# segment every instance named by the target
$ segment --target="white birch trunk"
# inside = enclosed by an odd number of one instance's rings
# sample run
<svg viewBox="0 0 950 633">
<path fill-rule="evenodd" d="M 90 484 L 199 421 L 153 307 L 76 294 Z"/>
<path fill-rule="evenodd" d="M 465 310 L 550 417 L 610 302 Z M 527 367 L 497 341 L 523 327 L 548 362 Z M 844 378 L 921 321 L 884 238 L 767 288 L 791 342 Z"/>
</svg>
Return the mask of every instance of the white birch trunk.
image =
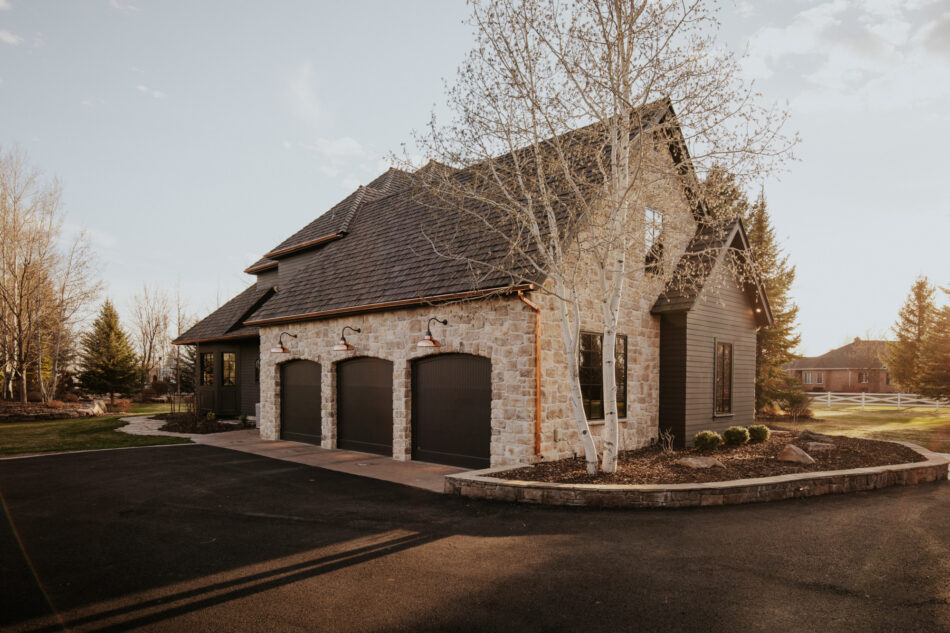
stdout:
<svg viewBox="0 0 950 633">
<path fill-rule="evenodd" d="M 573 315 L 568 315 L 568 302 L 558 295 L 557 300 L 558 304 L 562 338 L 566 354 L 570 386 L 570 400 L 579 436 L 584 450 L 587 472 L 592 475 L 597 474 L 599 465 L 598 454 L 583 405 L 583 398 L 580 385 L 579 374 L 579 337 L 580 329 L 579 312 L 576 302 L 571 304 Z M 556 279 L 556 287 L 560 289 L 564 286 Z"/>
</svg>

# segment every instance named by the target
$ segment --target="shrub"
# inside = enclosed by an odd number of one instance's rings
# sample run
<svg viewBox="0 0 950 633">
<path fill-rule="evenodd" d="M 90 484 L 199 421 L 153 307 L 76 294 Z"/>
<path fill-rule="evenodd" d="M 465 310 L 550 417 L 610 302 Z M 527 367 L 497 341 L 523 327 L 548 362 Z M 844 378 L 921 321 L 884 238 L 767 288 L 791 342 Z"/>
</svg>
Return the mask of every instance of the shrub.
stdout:
<svg viewBox="0 0 950 633">
<path fill-rule="evenodd" d="M 701 450 L 711 450 L 720 446 L 724 439 L 716 432 L 709 430 L 705 430 L 696 434 L 693 439 L 694 445 L 697 448 Z"/>
<path fill-rule="evenodd" d="M 64 407 L 64 403 L 62 401 L 56 400 L 50 400 L 47 404 L 48 407 L 55 409 L 61 409 Z"/>
<path fill-rule="evenodd" d="M 214 412 L 209 410 L 206 414 L 205 419 L 209 422 L 213 422 L 216 420 L 216 416 Z"/>
<path fill-rule="evenodd" d="M 30 402 L 42 402 L 42 394 L 38 391 L 27 391 L 27 400 Z"/>
<path fill-rule="evenodd" d="M 245 414 L 240 414 L 238 419 L 242 427 L 246 427 L 247 426 L 248 416 Z"/>
<path fill-rule="evenodd" d="M 723 432 L 723 437 L 727 444 L 739 446 L 748 442 L 750 438 L 749 432 L 745 427 L 739 426 L 731 426 Z"/>
<path fill-rule="evenodd" d="M 80 399 L 78 395 L 71 392 L 67 392 L 62 395 L 62 401 L 69 403 L 77 403 Z"/>
<path fill-rule="evenodd" d="M 111 403 L 107 402 L 106 405 L 107 410 L 113 412 L 117 412 L 130 411 L 132 402 L 130 398 L 117 398 Z"/>
<path fill-rule="evenodd" d="M 768 440 L 770 436 L 770 429 L 764 425 L 756 424 L 748 427 L 748 432 L 751 440 L 755 442 L 763 442 Z"/>
</svg>

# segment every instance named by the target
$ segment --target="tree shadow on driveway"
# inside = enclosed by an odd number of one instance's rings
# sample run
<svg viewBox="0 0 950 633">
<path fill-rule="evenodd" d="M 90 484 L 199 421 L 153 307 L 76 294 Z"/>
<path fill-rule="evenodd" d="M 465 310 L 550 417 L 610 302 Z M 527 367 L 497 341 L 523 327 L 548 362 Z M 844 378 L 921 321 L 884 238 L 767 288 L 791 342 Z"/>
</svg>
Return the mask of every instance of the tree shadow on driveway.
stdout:
<svg viewBox="0 0 950 633">
<path fill-rule="evenodd" d="M 10 512 L 0 534 L 0 625 L 15 630 L 110 630 L 289 629 L 346 631 L 557 630 L 623 630 L 637 622 L 641 630 L 782 630 L 793 625 L 807 629 L 848 630 L 848 624 L 892 625 L 903 620 L 921 630 L 950 630 L 950 485 L 937 485 L 731 508 L 646 511 L 601 511 L 543 508 L 479 502 L 206 446 L 182 446 L 55 456 L 0 462 L 0 491 Z M 10 526 L 17 526 L 22 550 Z"/>
</svg>

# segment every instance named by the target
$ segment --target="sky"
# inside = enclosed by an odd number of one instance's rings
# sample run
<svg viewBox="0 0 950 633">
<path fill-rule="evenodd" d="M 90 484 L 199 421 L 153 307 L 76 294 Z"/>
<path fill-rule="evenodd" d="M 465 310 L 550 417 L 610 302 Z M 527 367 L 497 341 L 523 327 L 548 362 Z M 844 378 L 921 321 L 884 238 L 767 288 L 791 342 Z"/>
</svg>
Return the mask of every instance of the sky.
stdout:
<svg viewBox="0 0 950 633">
<path fill-rule="evenodd" d="M 445 88 L 473 41 L 464 1 L 271 2 L 144 0 L 0 0 L 0 149 L 19 145 L 46 174 L 61 181 L 67 234 L 85 230 L 96 248 L 109 295 L 125 315 L 144 282 L 180 294 L 193 315 L 203 316 L 254 281 L 241 271 L 278 243 L 383 170 L 441 106 Z M 746 55 L 742 71 L 767 101 L 785 105 L 802 140 L 785 172 L 761 182 L 783 248 L 798 272 L 793 294 L 800 309 L 801 353 L 815 356 L 858 337 L 884 337 L 918 274 L 950 287 L 950 203 L 943 187 L 950 173 L 946 150 L 950 132 L 950 0 L 725 1 L 720 14 L 722 44 Z"/>
</svg>

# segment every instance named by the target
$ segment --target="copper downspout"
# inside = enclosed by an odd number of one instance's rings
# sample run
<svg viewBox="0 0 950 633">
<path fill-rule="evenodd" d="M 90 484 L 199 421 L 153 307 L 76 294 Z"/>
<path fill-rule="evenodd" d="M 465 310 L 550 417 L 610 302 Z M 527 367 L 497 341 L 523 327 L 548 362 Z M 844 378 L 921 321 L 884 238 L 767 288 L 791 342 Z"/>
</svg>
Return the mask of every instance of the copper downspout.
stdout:
<svg viewBox="0 0 950 633">
<path fill-rule="evenodd" d="M 541 457 L 541 312 L 541 308 L 526 298 L 523 291 L 519 289 L 518 294 L 520 300 L 535 312 L 535 368 L 536 374 L 535 397 L 535 426 L 534 430 L 535 450 L 535 455 Z"/>
</svg>

